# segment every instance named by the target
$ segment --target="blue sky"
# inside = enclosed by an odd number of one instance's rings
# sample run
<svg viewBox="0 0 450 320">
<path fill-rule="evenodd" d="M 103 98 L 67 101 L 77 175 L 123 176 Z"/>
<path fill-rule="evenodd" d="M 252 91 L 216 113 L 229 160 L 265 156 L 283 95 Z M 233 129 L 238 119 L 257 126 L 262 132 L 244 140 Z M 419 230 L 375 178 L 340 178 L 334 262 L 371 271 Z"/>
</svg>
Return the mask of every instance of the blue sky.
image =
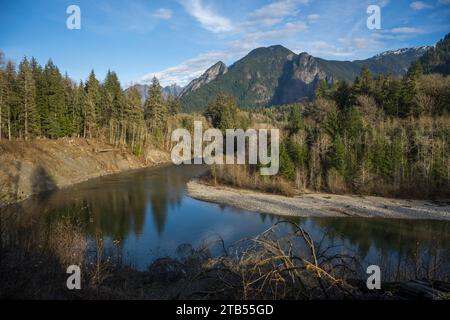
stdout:
<svg viewBox="0 0 450 320">
<path fill-rule="evenodd" d="M 202 0 L 130 0 L 126 1 L 110 0 L 83 1 L 45 0 L 0 0 L 0 48 L 6 56 L 18 62 L 24 56 L 34 56 L 44 65 L 50 57 L 59 66 L 62 72 L 67 72 L 75 80 L 85 79 L 92 68 L 101 80 L 109 69 L 117 72 L 124 86 L 137 82 L 148 82 L 155 74 L 164 85 L 175 83 L 184 85 L 220 59 L 229 65 L 256 47 L 281 44 L 297 53 L 305 51 L 315 56 L 329 59 L 348 60 L 367 58 L 383 51 L 413 46 L 432 45 L 450 31 L 450 0 L 430 0 L 418 1 L 396 0 L 357 0 L 339 1 L 317 0 L 236 0 L 232 1 Z M 366 26 L 367 15 L 366 10 L 371 3 L 381 6 L 381 30 L 369 30 Z M 81 30 L 70 30 L 66 28 L 67 7 L 73 4 L 81 8 Z"/>
</svg>

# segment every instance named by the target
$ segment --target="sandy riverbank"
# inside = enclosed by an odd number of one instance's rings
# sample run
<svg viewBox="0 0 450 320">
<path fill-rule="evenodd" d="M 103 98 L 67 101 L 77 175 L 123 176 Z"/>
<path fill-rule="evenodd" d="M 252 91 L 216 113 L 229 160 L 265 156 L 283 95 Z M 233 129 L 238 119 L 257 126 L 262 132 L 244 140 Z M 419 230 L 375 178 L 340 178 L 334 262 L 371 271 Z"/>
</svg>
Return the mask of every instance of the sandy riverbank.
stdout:
<svg viewBox="0 0 450 320">
<path fill-rule="evenodd" d="M 30 196 L 55 189 L 67 187 L 93 178 L 135 169 L 147 167 L 169 162 L 170 160 L 168 153 L 154 148 L 148 148 L 142 156 L 136 156 L 125 148 L 118 148 L 96 140 L 63 138 L 58 140 L 47 140 L 47 139 L 27 141 L 20 140 L 12 141 L 3 140 L 0 144 L 0 206 L 24 200 Z"/>
<path fill-rule="evenodd" d="M 420 200 L 407 200 L 393 199 L 369 196 L 322 194 L 318 193 L 305 194 L 291 198 L 279 195 L 268 194 L 250 190 L 237 189 L 225 186 L 213 186 L 205 184 L 197 180 L 193 180 L 188 183 L 188 195 L 195 199 L 228 205 L 245 210 L 284 216 L 315 217 L 366 217 L 443 220 L 450 220 L 450 203 L 424 201 Z"/>
</svg>

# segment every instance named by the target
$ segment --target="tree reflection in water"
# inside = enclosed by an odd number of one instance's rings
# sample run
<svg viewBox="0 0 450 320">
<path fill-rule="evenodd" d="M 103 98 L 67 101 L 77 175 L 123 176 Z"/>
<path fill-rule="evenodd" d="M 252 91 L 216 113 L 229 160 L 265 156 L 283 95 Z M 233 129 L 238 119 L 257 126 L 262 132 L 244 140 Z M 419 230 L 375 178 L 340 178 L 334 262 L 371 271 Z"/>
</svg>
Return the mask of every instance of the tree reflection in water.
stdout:
<svg viewBox="0 0 450 320">
<path fill-rule="evenodd" d="M 275 222 L 286 219 L 266 214 L 257 214 L 194 200 L 186 196 L 186 181 L 205 172 L 206 168 L 197 166 L 181 167 L 168 166 L 158 168 L 135 171 L 92 180 L 66 189 L 59 190 L 42 197 L 37 197 L 3 210 L 1 214 L 2 240 L 18 242 L 26 235 L 26 239 L 32 238 L 34 243 L 44 243 L 48 240 L 52 226 L 64 217 L 70 216 L 83 226 L 86 235 L 93 245 L 97 244 L 99 235 L 104 239 L 105 250 L 110 252 L 113 244 L 130 256 L 130 264 L 137 264 L 144 269 L 150 262 L 149 251 L 161 246 L 164 254 L 183 243 L 189 242 L 193 245 L 206 235 L 208 231 L 215 232 L 230 243 L 242 238 L 255 235 L 265 230 Z M 336 246 L 336 252 L 342 251 L 349 252 L 360 260 L 383 265 L 384 270 L 388 270 L 392 279 L 399 278 L 399 271 L 404 270 L 407 263 L 411 266 L 409 273 L 413 276 L 425 273 L 435 272 L 434 267 L 439 262 L 448 273 L 450 257 L 450 223 L 443 221 L 433 221 L 349 218 L 291 218 L 292 221 L 298 223 L 311 233 L 318 244 L 322 240 L 323 246 Z"/>
</svg>

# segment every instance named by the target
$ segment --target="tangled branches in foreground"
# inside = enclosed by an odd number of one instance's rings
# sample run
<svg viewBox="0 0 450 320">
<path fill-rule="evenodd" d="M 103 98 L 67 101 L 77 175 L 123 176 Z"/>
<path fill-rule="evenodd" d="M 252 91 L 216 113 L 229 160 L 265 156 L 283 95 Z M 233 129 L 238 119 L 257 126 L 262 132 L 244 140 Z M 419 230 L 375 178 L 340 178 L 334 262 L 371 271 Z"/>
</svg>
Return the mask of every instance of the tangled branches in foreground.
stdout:
<svg viewBox="0 0 450 320">
<path fill-rule="evenodd" d="M 0 298 L 17 299 L 234 299 L 238 300 L 281 299 L 449 299 L 450 285 L 446 280 L 426 279 L 392 283 L 383 282 L 383 290 L 375 292 L 366 289 L 365 281 L 357 280 L 362 268 L 357 258 L 345 254 L 334 246 L 324 246 L 324 241 L 314 242 L 312 236 L 297 224 L 290 222 L 279 222 L 255 238 L 241 240 L 232 247 L 226 247 L 223 239 L 208 241 L 205 245 L 195 249 L 189 244 L 180 245 L 177 250 L 178 258 L 164 257 L 153 262 L 146 271 L 139 271 L 123 265 L 120 252 L 107 252 L 104 247 L 102 234 L 96 235 L 95 246 L 88 250 L 87 242 L 80 233 L 80 225 L 65 219 L 52 228 L 52 240 L 45 248 L 37 245 L 30 232 L 22 232 L 23 239 L 3 234 L 0 249 Z M 66 289 L 66 266 L 73 263 L 80 264 L 82 271 L 82 290 L 74 292 Z M 218 256 L 214 251 L 219 248 L 223 253 Z M 291 230 L 287 235 L 285 229 Z"/>
<path fill-rule="evenodd" d="M 225 256 L 208 260 L 208 271 L 203 271 L 197 275 L 195 279 L 203 277 L 216 279 L 215 285 L 218 289 L 208 292 L 197 292 L 192 295 L 196 297 L 209 299 L 226 297 L 238 299 L 336 299 L 355 298 L 361 294 L 358 289 L 350 285 L 344 280 L 347 275 L 352 275 L 357 264 L 353 258 L 339 254 L 331 256 L 326 254 L 330 248 L 322 249 L 320 244 L 316 246 L 310 234 L 298 225 L 290 222 L 282 222 L 292 225 L 293 232 L 280 238 L 277 234 L 278 223 L 255 238 L 240 241 L 242 249 L 237 248 L 235 256 Z"/>
</svg>

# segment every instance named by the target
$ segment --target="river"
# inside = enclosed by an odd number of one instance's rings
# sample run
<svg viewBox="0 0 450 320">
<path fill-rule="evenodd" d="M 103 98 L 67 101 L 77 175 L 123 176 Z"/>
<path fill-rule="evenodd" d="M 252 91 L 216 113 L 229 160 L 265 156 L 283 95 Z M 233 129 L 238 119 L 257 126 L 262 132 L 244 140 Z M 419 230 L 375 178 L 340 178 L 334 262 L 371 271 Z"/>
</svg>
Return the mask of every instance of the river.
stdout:
<svg viewBox="0 0 450 320">
<path fill-rule="evenodd" d="M 46 241 L 43 235 L 56 222 L 69 216 L 82 222 L 84 234 L 91 246 L 95 246 L 100 236 L 106 252 L 119 252 L 123 264 L 139 270 L 145 270 L 157 257 L 176 256 L 180 245 L 189 244 L 196 248 L 207 243 L 215 255 L 221 254 L 222 247 L 217 240 L 223 239 L 226 247 L 243 238 L 254 236 L 266 230 L 275 222 L 286 219 L 266 214 L 250 212 L 193 199 L 186 195 L 186 184 L 191 178 L 199 176 L 207 170 L 204 166 L 163 166 L 118 174 L 95 179 L 67 188 L 41 195 L 2 210 L 2 234 L 12 234 L 16 231 L 26 229 L 38 241 Z M 445 221 L 377 219 L 347 217 L 343 218 L 295 218 L 290 220 L 303 226 L 313 237 L 315 241 L 337 253 L 345 253 L 357 257 L 362 262 L 362 266 L 373 264 L 382 265 L 392 279 L 402 269 L 410 277 L 430 276 L 444 278 L 449 277 L 450 261 L 450 223 Z M 281 225 L 278 232 L 283 233 L 290 231 L 289 225 Z"/>
</svg>

